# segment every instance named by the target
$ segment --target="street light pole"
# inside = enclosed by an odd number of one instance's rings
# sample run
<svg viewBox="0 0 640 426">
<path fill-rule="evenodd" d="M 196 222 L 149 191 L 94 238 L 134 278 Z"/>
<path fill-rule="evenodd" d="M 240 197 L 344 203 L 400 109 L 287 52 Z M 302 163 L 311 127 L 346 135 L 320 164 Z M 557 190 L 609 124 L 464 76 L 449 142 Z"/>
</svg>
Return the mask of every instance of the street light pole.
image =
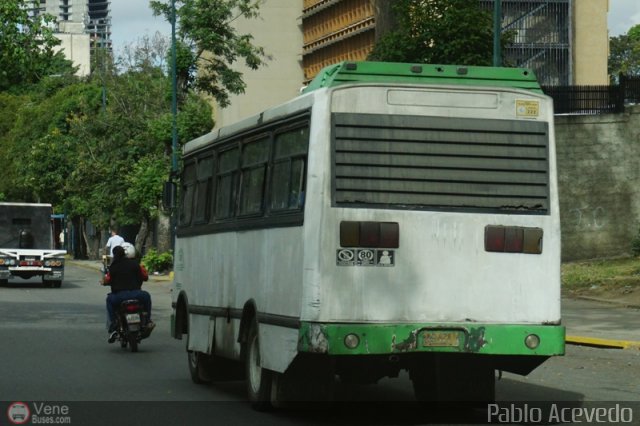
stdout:
<svg viewBox="0 0 640 426">
<path fill-rule="evenodd" d="M 172 162 L 170 182 L 174 183 L 177 179 L 178 172 L 177 151 L 178 147 L 177 138 L 177 69 L 176 36 L 176 15 L 175 0 L 171 0 L 171 21 L 172 31 L 171 35 L 172 57 L 172 140 Z M 177 226 L 176 210 L 174 205 L 175 199 L 172 203 L 170 222 L 171 233 L 171 245 L 172 251 L 175 251 L 176 225 Z"/>
<path fill-rule="evenodd" d="M 498 67 L 502 65 L 500 36 L 501 32 L 502 15 L 501 8 L 501 0 L 494 0 L 494 16 L 493 20 L 494 26 L 493 49 L 493 66 Z"/>
<path fill-rule="evenodd" d="M 174 179 L 178 171 L 177 160 L 177 73 L 176 66 L 177 62 L 176 43 L 176 15 L 175 0 L 171 0 L 171 17 L 172 33 L 171 37 L 172 49 L 172 168 L 171 172 Z"/>
</svg>

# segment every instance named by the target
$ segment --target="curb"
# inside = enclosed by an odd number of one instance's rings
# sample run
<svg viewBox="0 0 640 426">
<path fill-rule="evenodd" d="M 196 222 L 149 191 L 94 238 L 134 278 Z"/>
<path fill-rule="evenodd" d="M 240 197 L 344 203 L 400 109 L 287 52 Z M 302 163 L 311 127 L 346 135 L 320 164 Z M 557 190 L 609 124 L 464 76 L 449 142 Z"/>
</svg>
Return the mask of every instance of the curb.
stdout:
<svg viewBox="0 0 640 426">
<path fill-rule="evenodd" d="M 588 296 L 571 296 L 572 298 L 589 301 L 597 302 L 607 304 L 614 305 L 625 308 L 636 309 L 640 309 L 640 305 L 636 304 L 631 304 L 619 301 L 604 299 L 597 298 Z"/>
<path fill-rule="evenodd" d="M 72 264 L 80 267 L 98 272 L 102 271 L 100 268 L 101 264 L 94 265 L 80 261 L 70 260 L 66 260 L 66 263 Z M 172 281 L 173 277 L 172 273 L 167 275 L 159 275 L 149 274 L 149 280 L 158 281 Z"/>
<path fill-rule="evenodd" d="M 565 338 L 565 343 L 583 346 L 587 346 L 603 348 L 620 349 L 640 349 L 640 342 L 635 341 L 606 339 L 580 336 L 571 336 L 567 335 Z"/>
</svg>

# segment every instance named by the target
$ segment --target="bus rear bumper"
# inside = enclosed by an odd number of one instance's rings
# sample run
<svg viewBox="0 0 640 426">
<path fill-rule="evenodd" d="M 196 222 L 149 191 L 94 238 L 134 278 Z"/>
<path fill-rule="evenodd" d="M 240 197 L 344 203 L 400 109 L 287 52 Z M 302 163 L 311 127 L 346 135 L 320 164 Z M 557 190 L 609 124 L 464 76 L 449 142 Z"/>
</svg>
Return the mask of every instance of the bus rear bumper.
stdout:
<svg viewBox="0 0 640 426">
<path fill-rule="evenodd" d="M 510 355 L 547 356 L 565 355 L 565 327 L 558 325 L 519 324 L 443 323 L 394 324 L 359 324 L 302 322 L 299 335 L 298 352 L 323 353 L 330 355 L 376 355 L 429 352 L 442 353 L 467 353 L 491 355 Z"/>
</svg>

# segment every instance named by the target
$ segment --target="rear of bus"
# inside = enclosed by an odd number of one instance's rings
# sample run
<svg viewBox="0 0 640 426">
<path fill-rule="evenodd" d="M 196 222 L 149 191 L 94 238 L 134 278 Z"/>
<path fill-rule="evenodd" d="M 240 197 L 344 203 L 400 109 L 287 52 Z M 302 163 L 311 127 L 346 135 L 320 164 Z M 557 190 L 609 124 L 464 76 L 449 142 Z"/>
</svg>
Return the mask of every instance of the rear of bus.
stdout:
<svg viewBox="0 0 640 426">
<path fill-rule="evenodd" d="M 441 84 L 401 83 L 372 78 L 321 89 L 313 111 L 305 217 L 304 290 L 299 351 L 326 353 L 334 358 L 338 374 L 344 379 L 370 382 L 408 369 L 419 399 L 494 399 L 494 369 L 527 374 L 550 356 L 564 354 L 564 328 L 560 324 L 560 237 L 552 101 L 538 91 L 514 88 L 513 75 L 531 80 L 526 70 L 449 67 Z M 359 63 L 352 72 L 372 66 Z M 491 74 L 493 81 L 479 80 Z"/>
</svg>

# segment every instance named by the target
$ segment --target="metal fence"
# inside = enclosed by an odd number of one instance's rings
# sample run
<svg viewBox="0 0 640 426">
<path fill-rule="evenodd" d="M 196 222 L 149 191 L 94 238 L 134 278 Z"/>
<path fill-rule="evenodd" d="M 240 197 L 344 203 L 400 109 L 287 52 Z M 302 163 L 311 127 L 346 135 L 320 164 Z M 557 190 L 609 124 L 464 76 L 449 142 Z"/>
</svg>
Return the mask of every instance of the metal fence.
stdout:
<svg viewBox="0 0 640 426">
<path fill-rule="evenodd" d="M 584 86 L 543 86 L 542 88 L 545 93 L 553 98 L 555 114 L 576 114 L 591 115 L 609 113 L 623 113 L 625 104 L 633 104 L 640 103 L 640 77 L 630 77 L 620 76 L 618 85 Z"/>
</svg>

